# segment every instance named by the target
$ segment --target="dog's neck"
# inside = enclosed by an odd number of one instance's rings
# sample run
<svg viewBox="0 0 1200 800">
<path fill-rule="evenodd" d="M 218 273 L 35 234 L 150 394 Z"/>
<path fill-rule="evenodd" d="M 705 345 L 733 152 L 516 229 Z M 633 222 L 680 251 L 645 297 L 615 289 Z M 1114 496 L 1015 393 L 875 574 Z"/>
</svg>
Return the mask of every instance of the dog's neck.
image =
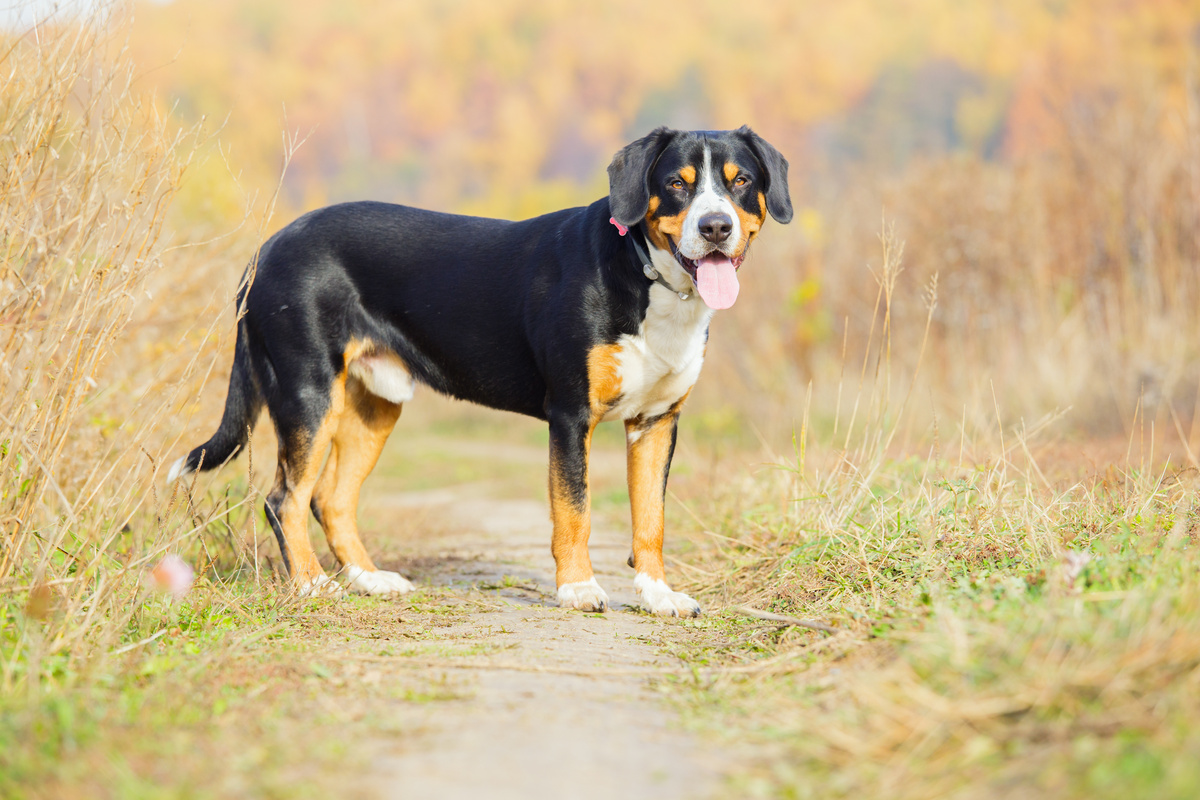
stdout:
<svg viewBox="0 0 1200 800">
<path fill-rule="evenodd" d="M 696 295 L 692 279 L 671 254 L 661 250 L 653 245 L 643 231 L 636 232 L 641 235 L 649 246 L 649 253 L 639 243 L 636 235 L 629 238 L 637 256 L 637 260 L 646 278 L 653 281 L 677 296 L 680 301 L 690 300 Z M 622 237 L 626 236 L 630 229 L 620 223 L 614 218 L 610 218 L 610 223 L 614 225 Z M 635 228 L 641 228 L 639 223 Z"/>
</svg>

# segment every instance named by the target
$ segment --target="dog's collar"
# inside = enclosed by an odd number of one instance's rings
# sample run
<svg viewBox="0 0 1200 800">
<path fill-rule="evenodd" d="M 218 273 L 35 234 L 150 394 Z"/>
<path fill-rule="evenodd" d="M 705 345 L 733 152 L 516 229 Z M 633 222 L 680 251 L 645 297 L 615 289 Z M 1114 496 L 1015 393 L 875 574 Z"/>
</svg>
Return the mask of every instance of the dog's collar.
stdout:
<svg viewBox="0 0 1200 800">
<path fill-rule="evenodd" d="M 662 286 L 678 296 L 682 300 L 689 300 L 692 296 L 691 292 L 680 291 L 671 286 L 653 266 L 650 256 L 637 240 L 636 237 L 630 236 L 629 239 L 642 266 L 644 275 L 649 279 Z M 629 228 L 616 221 L 615 218 L 610 218 L 610 222 L 616 227 L 620 235 L 624 237 L 628 233 Z"/>
</svg>

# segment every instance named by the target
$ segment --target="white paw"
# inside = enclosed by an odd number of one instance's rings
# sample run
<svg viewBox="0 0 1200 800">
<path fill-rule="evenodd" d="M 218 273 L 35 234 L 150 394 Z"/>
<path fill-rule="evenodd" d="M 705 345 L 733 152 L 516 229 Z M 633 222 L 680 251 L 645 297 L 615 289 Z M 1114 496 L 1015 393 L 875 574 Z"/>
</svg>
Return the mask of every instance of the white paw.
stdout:
<svg viewBox="0 0 1200 800">
<path fill-rule="evenodd" d="M 654 579 L 644 573 L 638 573 L 635 578 L 634 585 L 644 604 L 652 614 L 664 616 L 694 617 L 700 615 L 701 611 L 699 604 L 689 596 L 683 593 L 672 591 L 662 579 Z"/>
<path fill-rule="evenodd" d="M 354 593 L 376 596 L 390 596 L 415 591 L 414 585 L 400 574 L 395 572 L 379 570 L 369 571 L 354 565 L 348 565 L 343 572 L 347 579 L 347 588 Z"/>
<path fill-rule="evenodd" d="M 558 588 L 558 602 L 561 607 L 593 612 L 603 612 L 608 608 L 609 604 L 608 596 L 594 578 L 587 581 L 564 584 Z"/>
<path fill-rule="evenodd" d="M 344 590 L 338 583 L 321 573 L 300 586 L 297 591 L 298 597 L 337 597 L 344 594 Z"/>
</svg>

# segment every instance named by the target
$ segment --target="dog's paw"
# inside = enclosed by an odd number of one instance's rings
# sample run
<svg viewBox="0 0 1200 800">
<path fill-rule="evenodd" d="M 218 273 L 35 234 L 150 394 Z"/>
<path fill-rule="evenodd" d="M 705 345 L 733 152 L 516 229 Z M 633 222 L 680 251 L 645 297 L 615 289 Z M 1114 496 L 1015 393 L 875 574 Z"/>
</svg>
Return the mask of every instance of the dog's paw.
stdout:
<svg viewBox="0 0 1200 800">
<path fill-rule="evenodd" d="M 700 605 L 693 599 L 684 593 L 672 591 L 663 580 L 650 578 L 646 573 L 638 573 L 633 584 L 646 608 L 653 614 L 663 616 L 694 617 L 701 615 Z"/>
<path fill-rule="evenodd" d="M 607 595 L 594 578 L 587 581 L 564 584 L 558 588 L 558 601 L 560 606 L 590 612 L 605 612 L 609 606 L 609 600 Z"/>
<path fill-rule="evenodd" d="M 300 583 L 296 589 L 298 597 L 339 597 L 344 595 L 345 591 L 340 584 L 322 573 L 304 582 Z"/>
<path fill-rule="evenodd" d="M 347 579 L 347 587 L 352 593 L 376 596 L 393 596 L 414 591 L 416 587 L 400 574 L 395 572 L 381 570 L 369 571 L 354 565 L 348 565 L 343 572 Z"/>
</svg>

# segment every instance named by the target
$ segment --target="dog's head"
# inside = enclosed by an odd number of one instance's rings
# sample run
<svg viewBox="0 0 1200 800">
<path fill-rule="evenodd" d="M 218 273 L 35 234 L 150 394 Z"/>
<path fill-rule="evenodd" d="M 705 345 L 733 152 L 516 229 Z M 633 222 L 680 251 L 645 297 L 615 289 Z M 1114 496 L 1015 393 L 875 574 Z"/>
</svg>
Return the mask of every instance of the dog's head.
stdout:
<svg viewBox="0 0 1200 800">
<path fill-rule="evenodd" d="M 672 256 L 695 285 L 702 298 L 712 309 L 732 306 L 738 291 L 737 271 L 768 213 L 782 224 L 790 221 L 793 213 L 787 182 L 788 161 L 771 145 L 744 125 L 739 130 L 686 132 L 660 128 L 618 151 L 609 167 L 611 211 L 616 222 L 631 227 L 642 223 L 651 246 Z"/>
</svg>

